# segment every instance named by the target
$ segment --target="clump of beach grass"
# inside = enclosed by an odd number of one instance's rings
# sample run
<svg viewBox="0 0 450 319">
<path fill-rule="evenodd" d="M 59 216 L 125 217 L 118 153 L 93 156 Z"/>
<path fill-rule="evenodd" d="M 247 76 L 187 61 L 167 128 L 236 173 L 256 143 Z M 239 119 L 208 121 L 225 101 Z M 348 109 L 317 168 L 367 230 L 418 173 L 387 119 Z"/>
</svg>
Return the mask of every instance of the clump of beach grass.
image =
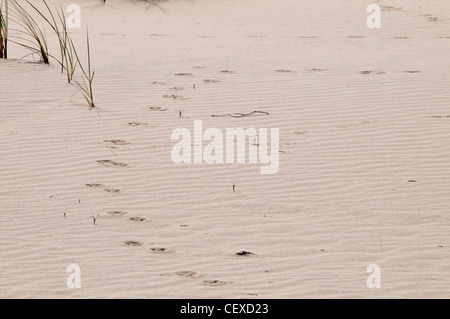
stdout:
<svg viewBox="0 0 450 319">
<path fill-rule="evenodd" d="M 87 66 L 85 67 L 81 62 L 77 51 L 68 31 L 66 16 L 61 5 L 59 10 L 56 8 L 56 13 L 51 9 L 45 0 L 43 2 L 48 12 L 45 14 L 28 0 L 26 1 L 52 29 L 58 38 L 60 53 L 60 60 L 49 54 L 44 26 L 40 27 L 38 23 L 26 9 L 15 0 L 5 0 L 5 6 L 3 6 L 3 0 L 0 0 L 0 58 L 7 58 L 8 29 L 8 1 L 11 1 L 11 21 L 18 25 L 20 29 L 10 29 L 15 32 L 14 40 L 10 39 L 9 41 L 25 48 L 38 55 L 43 63 L 49 64 L 51 58 L 58 62 L 61 66 L 61 72 L 66 71 L 68 83 L 74 82 L 78 89 L 75 93 L 81 92 L 87 104 L 90 108 L 94 108 L 93 83 L 95 73 L 92 69 L 91 64 L 91 59 L 89 33 L 87 29 Z M 74 73 L 77 66 L 81 71 L 81 80 L 74 80 Z"/>
<path fill-rule="evenodd" d="M 50 14 L 50 18 L 48 18 L 32 4 L 27 0 L 31 7 L 45 20 L 55 33 L 57 36 L 60 50 L 60 54 L 61 60 L 57 61 L 61 66 L 61 73 L 64 73 L 64 70 L 66 70 L 67 78 L 68 83 L 71 83 L 77 64 L 75 60 L 74 47 L 68 32 L 67 25 L 66 17 L 63 9 L 60 4 L 60 11 L 56 10 L 59 22 L 61 25 L 61 30 L 54 13 L 50 8 L 45 0 L 43 0 L 49 14 Z"/>
<path fill-rule="evenodd" d="M 95 71 L 92 71 L 91 64 L 89 33 L 87 30 L 87 69 L 82 65 L 75 46 L 68 32 L 66 17 L 62 5 L 57 13 L 57 15 L 61 28 L 58 24 L 57 19 L 45 0 L 43 1 L 51 17 L 48 18 L 32 4 L 27 0 L 30 5 L 48 24 L 51 27 L 58 38 L 61 60 L 57 62 L 61 65 L 61 70 L 62 74 L 66 70 L 68 84 L 72 82 L 75 70 L 78 65 L 81 70 L 81 81 L 74 81 L 78 89 L 75 93 L 81 92 L 88 106 L 94 108 L 95 106 L 93 94 L 93 88 L 92 84 L 94 79 Z"/>
<path fill-rule="evenodd" d="M 10 41 L 30 50 L 34 54 L 38 54 L 40 57 L 42 62 L 49 65 L 49 56 L 47 43 L 47 39 L 44 31 L 38 24 L 35 20 L 16 0 L 10 0 L 13 9 L 14 9 L 11 13 L 11 19 L 18 23 L 22 29 L 16 30 L 22 36 L 17 36 L 17 38 L 25 42 Z"/>
<path fill-rule="evenodd" d="M 87 30 L 87 68 L 85 68 L 81 62 L 77 51 L 68 31 L 66 16 L 62 7 L 54 13 L 45 0 L 43 1 L 50 17 L 48 17 L 35 6 L 27 0 L 28 4 L 44 19 L 54 32 L 58 38 L 60 53 L 60 61 L 56 60 L 61 66 L 61 72 L 66 71 L 68 84 L 72 82 L 74 78 L 74 72 L 78 65 L 81 70 L 81 81 L 75 80 L 74 82 L 78 88 L 74 95 L 80 91 L 89 107 L 93 108 L 95 107 L 92 84 L 94 79 L 95 72 L 91 69 L 91 61 L 90 48 L 89 33 Z M 37 32 L 33 32 L 32 35 L 43 35 L 40 37 L 33 37 L 36 39 L 45 39 L 42 41 L 36 41 L 40 44 L 41 43 L 45 44 L 45 49 L 47 48 L 44 34 L 38 31 L 42 29 L 36 28 Z M 25 14 L 22 15 L 31 18 L 25 21 L 31 20 L 34 22 L 29 14 L 22 10 Z M 29 23 L 26 25 L 36 26 L 36 23 Z M 47 62 L 48 60 L 48 50 L 46 50 Z M 36 30 L 32 28 L 27 28 L 30 29 Z M 18 8 L 21 9 L 20 5 Z"/>
</svg>

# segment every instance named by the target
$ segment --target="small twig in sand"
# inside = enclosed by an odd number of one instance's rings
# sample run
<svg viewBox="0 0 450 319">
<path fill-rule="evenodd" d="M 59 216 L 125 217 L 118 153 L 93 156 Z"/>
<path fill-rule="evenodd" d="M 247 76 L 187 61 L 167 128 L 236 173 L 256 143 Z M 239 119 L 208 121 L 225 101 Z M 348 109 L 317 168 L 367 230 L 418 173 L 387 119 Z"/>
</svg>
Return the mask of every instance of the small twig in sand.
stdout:
<svg viewBox="0 0 450 319">
<path fill-rule="evenodd" d="M 93 220 L 93 224 L 96 225 L 96 219 L 100 216 L 98 215 L 92 215 L 90 216 Z"/>
<path fill-rule="evenodd" d="M 233 192 L 235 192 L 236 183 L 232 183 Z"/>
<path fill-rule="evenodd" d="M 178 109 L 180 110 L 176 110 L 179 114 L 179 118 L 181 118 L 184 111 L 184 109 Z"/>
</svg>

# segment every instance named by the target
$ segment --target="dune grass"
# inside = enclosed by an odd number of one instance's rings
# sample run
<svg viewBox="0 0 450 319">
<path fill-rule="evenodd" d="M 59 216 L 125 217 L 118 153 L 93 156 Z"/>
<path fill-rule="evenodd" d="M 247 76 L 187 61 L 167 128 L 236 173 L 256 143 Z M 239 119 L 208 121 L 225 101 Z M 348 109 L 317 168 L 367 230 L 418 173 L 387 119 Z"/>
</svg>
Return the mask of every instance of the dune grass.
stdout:
<svg viewBox="0 0 450 319">
<path fill-rule="evenodd" d="M 49 65 L 49 55 L 48 51 L 47 40 L 44 30 L 38 24 L 35 20 L 16 0 L 10 0 L 12 7 L 11 16 L 11 20 L 14 20 L 22 29 L 15 30 L 21 35 L 14 37 L 22 41 L 10 41 L 30 50 L 32 54 L 36 54 L 40 57 L 42 62 Z"/>
<path fill-rule="evenodd" d="M 92 85 L 96 71 L 92 71 L 91 64 L 89 33 L 87 29 L 87 70 L 82 64 L 75 46 L 68 32 L 66 16 L 62 7 L 56 12 L 60 26 L 58 24 L 57 18 L 45 0 L 43 1 L 50 16 L 48 19 L 43 13 L 27 0 L 30 5 L 47 23 L 52 29 L 57 36 L 60 50 L 60 54 L 61 60 L 57 62 L 61 65 L 61 70 L 62 74 L 66 70 L 68 84 L 72 82 L 75 70 L 78 65 L 81 70 L 81 81 L 74 80 L 74 82 L 78 88 L 74 95 L 80 91 L 89 107 L 94 108 L 95 106 L 93 94 L 93 87 Z"/>
<path fill-rule="evenodd" d="M 31 8 L 43 19 L 42 23 L 49 25 L 56 35 L 58 39 L 60 55 L 60 60 L 49 54 L 44 26 L 40 27 L 40 25 L 26 9 L 15 0 L 5 0 L 6 5 L 2 6 L 4 0 L 0 0 L 0 58 L 7 58 L 8 30 L 8 8 L 7 3 L 11 1 L 11 21 L 18 25 L 18 29 L 11 29 L 14 33 L 14 37 L 9 40 L 10 42 L 18 45 L 30 50 L 32 54 L 38 55 L 43 63 L 50 64 L 50 57 L 60 64 L 62 73 L 66 71 L 68 83 L 74 82 L 78 89 L 74 95 L 80 92 L 91 109 L 95 107 L 93 91 L 93 84 L 95 73 L 92 69 L 91 62 L 91 55 L 89 35 L 89 31 L 87 29 L 87 66 L 85 67 L 81 62 L 76 48 L 70 36 L 68 30 L 66 17 L 62 6 L 54 11 L 51 9 L 45 0 L 43 2 L 46 8 L 47 12 L 41 11 L 28 0 L 25 0 Z M 78 66 L 81 71 L 81 80 L 74 80 L 74 73 Z"/>
<path fill-rule="evenodd" d="M 7 59 L 8 34 L 8 0 L 5 0 L 5 3 L 0 3 L 0 58 Z"/>
<path fill-rule="evenodd" d="M 78 64 L 82 72 L 82 82 L 76 80 L 75 83 L 78 87 L 79 90 L 76 92 L 81 92 L 85 100 L 89 107 L 93 108 L 95 107 L 93 95 L 93 89 L 92 84 L 94 79 L 95 71 L 92 71 L 91 66 L 90 44 L 89 37 L 89 32 L 87 29 L 87 72 L 80 60 L 77 52 L 75 48 L 71 39 L 69 38 L 70 43 L 76 58 Z"/>
<path fill-rule="evenodd" d="M 22 28 L 21 35 L 18 39 L 31 44 L 25 44 L 22 42 L 14 42 L 32 51 L 32 53 L 37 53 L 45 64 L 49 64 L 49 56 L 60 64 L 62 73 L 66 72 L 68 83 L 74 82 L 78 89 L 75 93 L 81 92 L 88 106 L 94 109 L 93 82 L 95 73 L 92 69 L 91 64 L 91 57 L 90 48 L 89 33 L 87 30 L 87 67 L 84 67 L 80 60 L 77 50 L 69 34 L 68 30 L 66 17 L 62 6 L 54 12 L 49 6 L 45 0 L 43 0 L 47 13 L 42 12 L 28 0 L 26 1 L 36 12 L 50 27 L 54 32 L 58 39 L 60 55 L 60 60 L 49 54 L 47 44 L 47 39 L 42 27 L 40 28 L 35 19 L 15 0 L 11 0 L 13 7 L 16 20 Z M 81 80 L 74 80 L 74 73 L 77 66 L 81 71 Z"/>
<path fill-rule="evenodd" d="M 67 78 L 68 83 L 71 83 L 77 64 L 75 60 L 75 55 L 74 53 L 75 49 L 68 33 L 66 17 L 63 9 L 60 4 L 60 11 L 56 10 L 56 14 L 58 18 L 61 29 L 59 26 L 56 18 L 54 13 L 50 8 L 45 0 L 42 1 L 45 5 L 50 16 L 48 19 L 43 13 L 27 0 L 29 4 L 47 23 L 52 29 L 58 38 L 58 40 L 60 51 L 60 61 L 56 60 L 61 66 L 61 73 L 64 73 L 64 70 L 66 70 Z"/>
</svg>

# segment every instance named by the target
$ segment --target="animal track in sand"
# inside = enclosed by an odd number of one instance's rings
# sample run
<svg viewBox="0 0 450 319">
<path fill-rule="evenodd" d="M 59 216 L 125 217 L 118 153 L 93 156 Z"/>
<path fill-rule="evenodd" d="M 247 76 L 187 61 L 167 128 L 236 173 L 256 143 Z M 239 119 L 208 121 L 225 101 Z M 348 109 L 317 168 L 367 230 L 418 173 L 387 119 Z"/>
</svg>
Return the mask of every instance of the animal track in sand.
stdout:
<svg viewBox="0 0 450 319">
<path fill-rule="evenodd" d="M 123 140 L 104 140 L 105 145 L 106 143 L 106 148 L 112 150 L 118 149 L 122 146 L 124 146 L 130 144 L 130 143 Z M 116 156 L 117 156 L 114 152 L 110 151 Z"/>
<path fill-rule="evenodd" d="M 203 82 L 207 84 L 210 83 L 217 83 L 221 82 L 219 80 L 211 79 L 204 79 Z"/>
<path fill-rule="evenodd" d="M 160 247 L 156 247 L 154 248 L 150 248 L 151 251 L 155 253 L 171 253 L 172 251 L 172 250 L 165 248 Z"/>
<path fill-rule="evenodd" d="M 169 109 L 162 107 L 148 107 L 149 110 L 154 111 L 166 111 Z"/>
<path fill-rule="evenodd" d="M 111 189 L 106 186 L 102 184 L 86 184 L 84 185 L 91 188 L 102 189 L 107 192 L 112 193 L 116 193 L 120 192 L 120 189 Z"/>
<path fill-rule="evenodd" d="M 196 278 L 201 277 L 201 275 L 195 272 L 191 271 L 179 271 L 175 273 L 177 275 L 183 277 L 192 278 Z"/>
<path fill-rule="evenodd" d="M 93 188 L 103 188 L 106 187 L 102 184 L 85 184 L 85 186 Z"/>
<path fill-rule="evenodd" d="M 128 164 L 117 162 L 110 160 L 97 160 L 97 162 L 107 167 L 127 167 L 128 165 Z"/>
<path fill-rule="evenodd" d="M 148 125 L 148 123 L 138 122 L 128 122 L 127 125 L 135 127 L 138 126 L 144 126 Z"/>
<path fill-rule="evenodd" d="M 106 213 L 113 216 L 122 216 L 127 214 L 127 212 L 121 211 L 110 211 Z"/>
<path fill-rule="evenodd" d="M 107 191 L 105 192 L 114 193 L 119 193 L 120 191 L 120 189 L 107 189 L 109 188 L 103 190 Z"/>
<path fill-rule="evenodd" d="M 126 241 L 123 243 L 127 246 L 131 246 L 135 247 L 138 246 L 142 246 L 143 244 L 142 242 L 136 241 Z"/>
<path fill-rule="evenodd" d="M 439 119 L 446 118 L 450 118 L 450 115 L 445 115 L 447 116 L 432 116 L 432 118 Z"/>
<path fill-rule="evenodd" d="M 275 72 L 284 73 L 291 73 L 294 71 L 287 69 L 277 69 L 279 70 L 275 70 Z"/>
<path fill-rule="evenodd" d="M 188 100 L 191 98 L 186 98 L 180 95 L 176 95 L 172 94 L 173 95 L 165 95 L 161 96 L 164 98 L 168 98 L 176 100 Z"/>
<path fill-rule="evenodd" d="M 422 71 L 414 70 L 407 70 L 403 72 L 407 73 L 419 73 Z"/>
<path fill-rule="evenodd" d="M 202 284 L 210 286 L 220 286 L 228 284 L 232 284 L 232 282 L 228 282 L 219 280 L 206 280 L 202 281 Z"/>
<path fill-rule="evenodd" d="M 382 11 L 401 11 L 402 9 L 402 7 L 396 7 L 384 5 L 380 5 L 381 12 Z"/>
<path fill-rule="evenodd" d="M 130 217 L 129 220 L 139 222 L 144 222 L 146 219 L 147 218 L 135 217 Z"/>
<path fill-rule="evenodd" d="M 167 83 L 163 82 L 157 82 L 155 81 L 150 84 L 157 85 L 167 85 Z"/>
<path fill-rule="evenodd" d="M 221 70 L 220 73 L 224 73 L 229 74 L 235 73 L 233 71 L 227 70 Z"/>
<path fill-rule="evenodd" d="M 327 70 L 315 68 L 311 68 L 313 69 L 308 69 L 309 72 L 320 72 L 325 71 Z"/>
<path fill-rule="evenodd" d="M 366 70 L 362 71 L 358 72 L 358 73 L 363 75 L 374 74 L 383 74 L 386 72 L 382 71 L 377 71 Z"/>
<path fill-rule="evenodd" d="M 127 142 L 123 140 L 104 140 L 105 143 L 116 145 L 127 145 L 131 143 L 129 142 Z"/>
<path fill-rule="evenodd" d="M 179 91 L 184 90 L 184 87 L 170 87 L 169 90 L 175 91 Z"/>
<path fill-rule="evenodd" d="M 190 73 L 177 73 L 174 75 L 179 76 L 190 76 L 194 74 Z"/>
</svg>

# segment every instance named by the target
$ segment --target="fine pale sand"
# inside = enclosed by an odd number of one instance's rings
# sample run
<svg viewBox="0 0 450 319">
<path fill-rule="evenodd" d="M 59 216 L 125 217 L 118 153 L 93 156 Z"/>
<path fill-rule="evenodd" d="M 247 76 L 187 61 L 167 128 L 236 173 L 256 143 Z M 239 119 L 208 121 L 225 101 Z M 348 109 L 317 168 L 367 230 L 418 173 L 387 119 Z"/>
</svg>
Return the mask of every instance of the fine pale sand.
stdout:
<svg viewBox="0 0 450 319">
<path fill-rule="evenodd" d="M 56 63 L 48 66 L 34 62 L 25 50 L 11 44 L 8 60 L 0 60 L 0 297 L 175 298 L 369 298 L 450 297 L 450 5 L 449 1 L 385 0 L 375 2 L 383 8 L 381 30 L 366 27 L 368 1 L 350 0 L 241 0 L 175 0 L 147 9 L 138 1 L 109 1 L 101 7 L 96 0 L 78 1 L 82 9 L 82 29 L 70 31 L 85 60 L 85 31 L 89 25 L 93 66 L 96 72 L 93 88 L 98 109 L 88 110 L 79 94 L 70 99 L 76 87 L 67 84 Z M 280 128 L 280 169 L 276 175 L 260 175 L 260 164 L 175 165 L 171 159 L 171 132 L 177 128 L 193 129 L 194 120 L 203 120 L 203 128 Z M 67 266 L 76 263 L 81 269 L 81 289 L 67 289 Z M 370 263 L 381 267 L 381 289 L 369 289 L 366 283 Z M 247 113 L 256 110 L 268 112 L 270 116 L 210 117 L 214 114 Z M 57 42 L 46 27 L 51 52 L 58 54 Z M 241 249 L 254 253 L 249 256 L 236 256 Z M 99 214 L 95 226 L 90 216 Z M 177 110 L 184 110 L 180 119 Z"/>
</svg>

